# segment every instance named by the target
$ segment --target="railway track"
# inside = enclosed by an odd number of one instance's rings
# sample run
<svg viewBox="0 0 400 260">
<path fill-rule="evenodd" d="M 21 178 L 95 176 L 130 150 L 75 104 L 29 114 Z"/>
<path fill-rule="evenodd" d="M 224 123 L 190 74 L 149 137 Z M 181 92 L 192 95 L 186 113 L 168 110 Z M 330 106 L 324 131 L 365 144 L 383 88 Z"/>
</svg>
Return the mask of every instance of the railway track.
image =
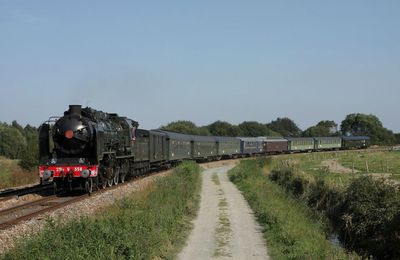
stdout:
<svg viewBox="0 0 400 260">
<path fill-rule="evenodd" d="M 21 221 L 30 219 L 43 213 L 54 210 L 83 199 L 87 197 L 86 193 L 85 195 L 76 196 L 72 197 L 65 197 L 53 195 L 37 200 L 33 201 L 20 205 L 5 209 L 0 211 L 0 230 L 16 224 Z"/>
<path fill-rule="evenodd" d="M 52 195 L 44 197 L 40 199 L 36 200 L 12 207 L 0 210 L 0 230 L 3 230 L 25 220 L 28 220 L 45 213 L 50 212 L 55 210 L 80 201 L 89 198 L 88 194 L 82 191 L 82 193 L 77 193 L 70 195 L 66 193 L 57 195 Z M 164 173 L 164 171 L 159 172 L 155 172 L 145 175 L 139 176 L 129 181 L 112 186 L 105 189 L 100 189 L 93 192 L 91 196 L 95 196 L 104 192 L 110 191 L 144 178 Z"/>
<path fill-rule="evenodd" d="M 6 201 L 15 198 L 29 194 L 47 191 L 52 190 L 52 186 L 51 184 L 43 185 L 38 184 L 33 186 L 21 188 L 5 190 L 1 192 L 0 193 L 0 202 Z"/>
</svg>

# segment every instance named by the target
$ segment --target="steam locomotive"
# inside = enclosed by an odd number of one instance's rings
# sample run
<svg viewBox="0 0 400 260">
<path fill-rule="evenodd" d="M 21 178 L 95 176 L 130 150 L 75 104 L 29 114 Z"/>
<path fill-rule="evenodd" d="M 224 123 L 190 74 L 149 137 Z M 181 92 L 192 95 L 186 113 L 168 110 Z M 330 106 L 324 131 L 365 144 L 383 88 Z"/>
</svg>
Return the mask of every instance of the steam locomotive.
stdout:
<svg viewBox="0 0 400 260">
<path fill-rule="evenodd" d="M 40 161 L 39 172 L 41 183 L 52 182 L 56 193 L 60 190 L 72 190 L 76 187 L 83 187 L 90 195 L 94 189 L 110 187 L 124 181 L 128 177 L 133 177 L 141 175 L 151 170 L 168 168 L 186 159 L 200 161 L 251 156 L 258 154 L 271 154 L 345 149 L 360 149 L 369 147 L 369 137 L 363 136 L 337 137 L 290 137 L 286 138 L 248 137 L 234 137 L 200 136 L 182 134 L 158 130 L 148 130 L 138 129 L 139 124 L 134 120 L 111 113 L 107 113 L 87 107 L 83 108 L 79 105 L 70 105 L 63 117 L 52 117 L 39 127 L 39 147 Z"/>
<path fill-rule="evenodd" d="M 116 114 L 106 113 L 89 108 L 83 108 L 79 105 L 70 105 L 69 110 L 65 112 L 63 117 L 52 117 L 39 127 L 39 147 L 40 161 L 39 172 L 41 183 L 52 181 L 56 192 L 61 189 L 72 189 L 77 186 L 83 186 L 90 195 L 94 187 L 103 186 L 101 187 L 111 186 L 125 181 L 127 174 L 141 165 L 135 165 L 134 149 L 138 122 Z"/>
</svg>

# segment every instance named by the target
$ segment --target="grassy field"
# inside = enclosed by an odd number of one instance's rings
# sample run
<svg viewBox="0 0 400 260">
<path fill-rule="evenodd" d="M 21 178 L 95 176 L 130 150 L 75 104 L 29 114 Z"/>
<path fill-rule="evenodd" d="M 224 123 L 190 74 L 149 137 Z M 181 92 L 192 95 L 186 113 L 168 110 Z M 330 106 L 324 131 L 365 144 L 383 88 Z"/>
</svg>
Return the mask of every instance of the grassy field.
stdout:
<svg viewBox="0 0 400 260">
<path fill-rule="evenodd" d="M 264 236 L 267 240 L 268 252 L 273 259 L 357 259 L 358 255 L 348 254 L 341 249 L 335 246 L 326 239 L 326 228 L 323 216 L 308 208 L 306 204 L 296 199 L 279 186 L 270 180 L 265 174 L 266 169 L 264 169 L 266 162 L 261 160 L 246 160 L 241 162 L 239 166 L 230 171 L 229 175 L 231 179 L 239 188 L 243 193 L 256 215 L 259 222 L 264 228 Z"/>
<path fill-rule="evenodd" d="M 18 164 L 18 160 L 13 160 L 2 157 L 0 157 L 0 189 L 8 188 L 27 184 L 38 183 L 39 181 L 37 170 L 27 171 L 22 169 Z"/>
<path fill-rule="evenodd" d="M 21 244 L 2 258 L 7 259 L 172 259 L 183 244 L 190 228 L 189 219 L 193 218 L 197 209 L 201 182 L 199 166 L 192 162 L 185 162 L 176 168 L 170 176 L 159 179 L 156 183 L 145 190 L 137 193 L 128 198 L 118 202 L 113 206 L 93 216 L 80 219 L 67 224 L 58 224 L 51 221 L 42 233 L 31 238 L 21 240 Z"/>
<path fill-rule="evenodd" d="M 354 164 L 354 169 L 362 173 L 367 173 L 367 165 L 368 167 L 368 172 L 371 173 L 386 174 L 393 179 L 400 180 L 400 151 L 380 151 L 378 152 L 348 152 L 340 155 L 338 159 L 340 163 L 344 166 L 352 169 Z"/>
<path fill-rule="evenodd" d="M 283 155 L 273 157 L 272 166 L 274 168 L 284 166 L 288 166 L 305 175 L 324 179 L 326 182 L 341 186 L 346 186 L 354 179 L 366 174 L 385 177 L 396 181 L 400 181 L 400 152 L 384 151 L 372 151 L 364 150 L 360 151 L 333 152 L 300 154 Z"/>
</svg>

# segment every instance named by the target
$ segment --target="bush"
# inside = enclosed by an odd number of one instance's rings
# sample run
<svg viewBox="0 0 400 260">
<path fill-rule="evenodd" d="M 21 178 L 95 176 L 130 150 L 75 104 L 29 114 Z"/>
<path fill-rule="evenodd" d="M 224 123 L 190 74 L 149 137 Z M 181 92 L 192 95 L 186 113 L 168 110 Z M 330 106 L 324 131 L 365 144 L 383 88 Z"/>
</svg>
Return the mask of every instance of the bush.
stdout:
<svg viewBox="0 0 400 260">
<path fill-rule="evenodd" d="M 372 254 L 381 258 L 395 258 L 400 256 L 399 230 L 400 200 L 399 188 L 381 178 L 377 179 L 370 176 L 364 176 L 352 182 L 348 188 L 345 195 L 345 202 L 343 206 L 341 214 L 343 219 L 343 223 L 341 227 L 341 236 L 351 248 L 360 248 L 363 253 L 368 254 Z"/>
</svg>

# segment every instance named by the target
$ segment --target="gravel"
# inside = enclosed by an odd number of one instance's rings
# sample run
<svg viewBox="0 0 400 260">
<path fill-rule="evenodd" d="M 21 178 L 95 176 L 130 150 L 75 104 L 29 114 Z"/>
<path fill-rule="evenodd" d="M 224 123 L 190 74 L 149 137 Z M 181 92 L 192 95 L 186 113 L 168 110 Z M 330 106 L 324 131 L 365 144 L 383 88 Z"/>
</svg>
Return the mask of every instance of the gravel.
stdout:
<svg viewBox="0 0 400 260">
<path fill-rule="evenodd" d="M 0 210 L 1 210 L 12 207 L 32 201 L 42 198 L 42 196 L 37 194 L 28 194 L 26 195 L 18 197 L 15 197 L 6 201 L 1 202 L 0 205 Z"/>
</svg>

